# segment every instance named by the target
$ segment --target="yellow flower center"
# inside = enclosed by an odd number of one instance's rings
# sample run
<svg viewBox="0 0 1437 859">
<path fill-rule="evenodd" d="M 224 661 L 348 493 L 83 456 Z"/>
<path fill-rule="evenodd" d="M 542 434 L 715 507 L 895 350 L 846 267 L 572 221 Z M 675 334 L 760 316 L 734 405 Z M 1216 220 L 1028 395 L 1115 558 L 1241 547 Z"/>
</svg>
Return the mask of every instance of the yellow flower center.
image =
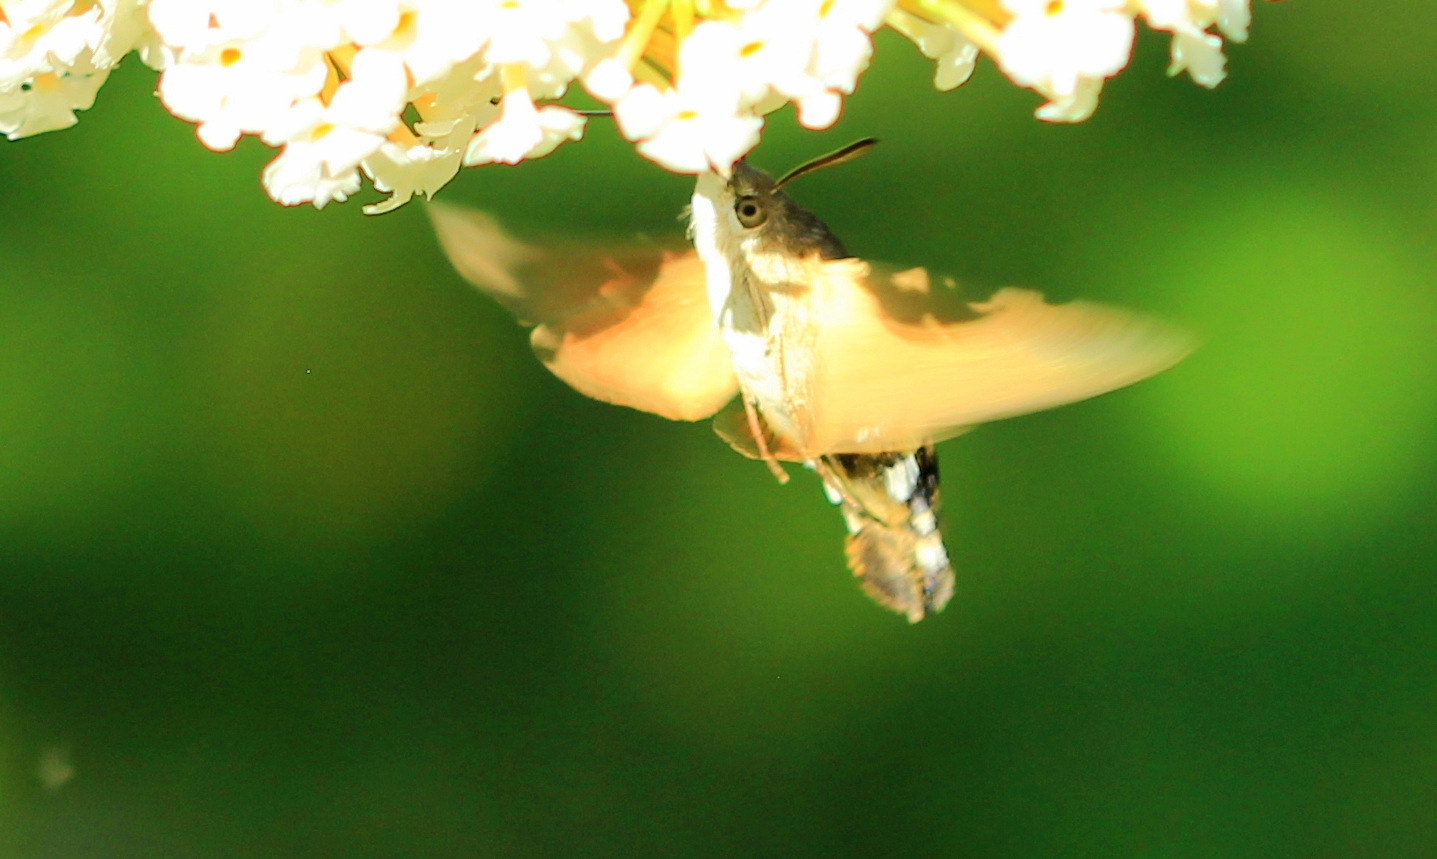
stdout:
<svg viewBox="0 0 1437 859">
<path fill-rule="evenodd" d="M 44 73 L 34 77 L 32 84 L 33 90 L 41 92 L 50 92 L 59 91 L 61 84 L 60 77 L 53 73 Z"/>
<path fill-rule="evenodd" d="M 416 29 L 416 13 L 412 11 L 405 11 L 400 16 L 395 29 L 393 35 L 400 38 L 408 38 L 414 36 Z"/>
</svg>

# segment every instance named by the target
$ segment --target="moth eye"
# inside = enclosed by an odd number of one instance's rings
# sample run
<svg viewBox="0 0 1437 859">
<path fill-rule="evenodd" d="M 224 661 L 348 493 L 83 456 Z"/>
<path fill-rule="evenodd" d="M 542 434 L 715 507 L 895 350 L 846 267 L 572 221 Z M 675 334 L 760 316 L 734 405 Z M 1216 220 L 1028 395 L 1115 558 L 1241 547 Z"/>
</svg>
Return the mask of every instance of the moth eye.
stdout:
<svg viewBox="0 0 1437 859">
<path fill-rule="evenodd" d="M 741 225 L 746 228 L 754 228 L 764 223 L 767 219 L 767 211 L 755 197 L 742 197 L 735 203 L 735 213 Z"/>
</svg>

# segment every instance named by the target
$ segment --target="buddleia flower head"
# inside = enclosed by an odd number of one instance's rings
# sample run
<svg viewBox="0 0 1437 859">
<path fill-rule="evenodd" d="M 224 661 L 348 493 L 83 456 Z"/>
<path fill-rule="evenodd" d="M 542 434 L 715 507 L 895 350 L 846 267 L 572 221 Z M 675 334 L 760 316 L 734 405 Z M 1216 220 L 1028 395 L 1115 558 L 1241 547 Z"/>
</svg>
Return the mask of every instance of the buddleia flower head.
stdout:
<svg viewBox="0 0 1437 859">
<path fill-rule="evenodd" d="M 873 58 L 873 34 L 884 26 L 901 34 L 935 62 L 934 85 L 946 91 L 965 82 L 984 53 L 1014 82 L 1042 95 L 1039 119 L 1079 122 L 1093 113 L 1104 81 L 1128 64 L 1137 21 L 1172 35 L 1170 71 L 1212 88 L 1225 77 L 1223 40 L 1243 41 L 1249 24 L 1248 0 L 39 0 L 0 0 L 0 131 L 13 139 L 75 124 L 75 111 L 90 107 L 113 65 L 132 51 L 159 73 L 157 92 L 166 110 L 194 124 L 199 141 L 216 152 L 232 148 L 241 136 L 255 136 L 279 151 L 261 175 L 267 193 L 282 204 L 341 202 L 368 183 L 389 197 L 365 210 L 380 213 L 439 190 L 464 166 L 519 163 L 583 136 L 589 117 L 561 101 L 576 88 L 609 108 L 621 133 L 646 157 L 674 172 L 726 170 L 757 144 L 766 116 L 791 103 L 801 126 L 819 130 L 833 124 Z"/>
</svg>

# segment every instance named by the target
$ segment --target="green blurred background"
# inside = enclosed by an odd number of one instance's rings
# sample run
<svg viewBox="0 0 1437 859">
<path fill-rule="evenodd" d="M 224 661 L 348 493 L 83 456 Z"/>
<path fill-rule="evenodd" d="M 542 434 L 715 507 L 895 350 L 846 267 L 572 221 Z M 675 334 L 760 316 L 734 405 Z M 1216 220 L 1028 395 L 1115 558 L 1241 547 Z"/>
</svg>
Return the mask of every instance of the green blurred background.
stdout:
<svg viewBox="0 0 1437 859">
<path fill-rule="evenodd" d="M 1037 100 L 984 65 L 964 89 L 940 95 L 913 47 L 889 36 L 835 130 L 800 132 L 787 112 L 774 117 L 754 161 L 777 171 L 865 134 L 885 142 L 863 161 L 806 179 L 796 191 L 859 255 L 1148 309 L 1202 332 L 1202 351 L 1157 380 L 1086 404 L 989 426 L 943 446 L 948 543 L 959 571 L 958 595 L 945 613 L 913 628 L 867 602 L 843 567 L 840 519 L 806 473 L 784 488 L 698 425 L 678 424 L 581 399 L 532 360 L 521 328 L 450 273 L 418 205 L 369 219 L 354 201 L 318 212 L 272 205 L 257 184 L 265 148 L 213 155 L 152 99 L 153 75 L 130 59 L 76 128 L 0 148 L 0 857 L 896 856 L 1421 857 L 1437 855 L 1437 98 L 1429 78 L 1435 12 L 1422 5 L 1258 3 L 1252 44 L 1230 49 L 1230 80 L 1213 93 L 1163 75 L 1168 39 L 1148 33 L 1089 123 L 1057 128 L 1032 119 Z M 600 120 L 585 141 L 525 166 L 468 171 L 442 193 L 528 227 L 599 236 L 673 230 L 691 184 L 640 159 Z"/>
</svg>

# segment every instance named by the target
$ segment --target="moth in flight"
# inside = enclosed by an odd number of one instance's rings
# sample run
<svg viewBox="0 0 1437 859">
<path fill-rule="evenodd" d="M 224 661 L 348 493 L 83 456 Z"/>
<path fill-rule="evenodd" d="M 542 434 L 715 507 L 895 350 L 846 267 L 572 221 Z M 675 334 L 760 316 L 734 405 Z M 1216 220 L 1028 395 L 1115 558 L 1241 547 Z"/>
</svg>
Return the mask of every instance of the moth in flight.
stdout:
<svg viewBox="0 0 1437 859">
<path fill-rule="evenodd" d="M 816 472 L 847 525 L 846 552 L 850 568 L 872 599 L 915 622 L 943 608 L 954 591 L 954 573 L 939 531 L 939 474 L 934 444 L 975 424 L 1079 401 L 1139 381 L 1174 364 L 1191 350 L 1191 339 L 1167 325 L 1126 311 L 1085 302 L 1052 305 L 1033 291 L 1005 287 L 984 302 L 963 302 L 950 281 L 936 284 L 923 268 L 901 270 L 854 258 L 822 222 L 784 193 L 789 182 L 816 169 L 853 159 L 875 143 L 869 138 L 802 165 L 776 180 L 740 160 L 727 175 L 712 172 L 699 176 L 689 212 L 689 244 L 634 243 L 598 248 L 573 242 L 541 247 L 511 237 L 491 215 L 437 202 L 429 207 L 442 248 L 462 275 L 530 325 L 535 353 L 554 374 L 586 396 L 680 420 L 714 418 L 716 432 L 744 455 L 766 462 L 783 483 L 788 477 L 779 462 L 802 463 Z"/>
</svg>

